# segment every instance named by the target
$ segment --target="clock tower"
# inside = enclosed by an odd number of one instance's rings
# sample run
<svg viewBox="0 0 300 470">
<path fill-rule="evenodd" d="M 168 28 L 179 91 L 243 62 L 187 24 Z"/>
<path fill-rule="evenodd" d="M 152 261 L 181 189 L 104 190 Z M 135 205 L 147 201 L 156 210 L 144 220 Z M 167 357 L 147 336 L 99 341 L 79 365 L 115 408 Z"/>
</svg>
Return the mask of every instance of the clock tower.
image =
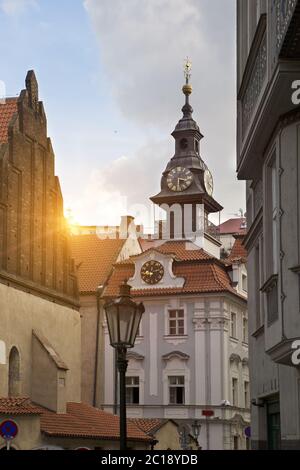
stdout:
<svg viewBox="0 0 300 470">
<path fill-rule="evenodd" d="M 197 124 L 192 116 L 193 109 L 189 101 L 192 90 L 190 82 L 191 70 L 191 63 L 187 60 L 185 67 L 185 74 L 186 82 L 182 89 L 185 96 L 185 103 L 182 109 L 183 115 L 172 134 L 175 141 L 175 154 L 171 159 L 162 175 L 160 193 L 152 197 L 151 201 L 161 207 L 166 213 L 167 218 L 162 235 L 162 239 L 173 239 L 177 240 L 188 239 L 199 245 L 207 245 L 208 239 L 213 245 L 219 246 L 217 231 L 213 229 L 213 225 L 208 220 L 208 214 L 220 212 L 223 208 L 213 197 L 213 178 L 207 166 L 201 158 L 200 149 L 200 143 L 203 137 Z"/>
</svg>

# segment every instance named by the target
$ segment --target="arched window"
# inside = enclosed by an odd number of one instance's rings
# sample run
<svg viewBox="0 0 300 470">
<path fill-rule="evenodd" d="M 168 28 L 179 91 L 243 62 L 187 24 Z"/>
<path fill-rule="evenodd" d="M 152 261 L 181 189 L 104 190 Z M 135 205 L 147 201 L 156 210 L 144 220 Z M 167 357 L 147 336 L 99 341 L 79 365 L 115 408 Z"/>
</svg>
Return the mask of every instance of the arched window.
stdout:
<svg viewBox="0 0 300 470">
<path fill-rule="evenodd" d="M 10 397 L 20 396 L 20 357 L 18 349 L 16 347 L 12 347 L 9 357 L 9 378 L 8 376 L 9 382 L 8 393 Z"/>
</svg>

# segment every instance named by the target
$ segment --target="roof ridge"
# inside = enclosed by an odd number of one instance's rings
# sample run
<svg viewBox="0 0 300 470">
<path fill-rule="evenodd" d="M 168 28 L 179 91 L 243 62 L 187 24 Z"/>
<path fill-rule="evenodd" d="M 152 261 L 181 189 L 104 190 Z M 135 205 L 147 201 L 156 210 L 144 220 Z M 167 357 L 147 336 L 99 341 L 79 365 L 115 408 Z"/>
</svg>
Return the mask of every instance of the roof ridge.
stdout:
<svg viewBox="0 0 300 470">
<path fill-rule="evenodd" d="M 213 264 L 211 265 L 214 278 L 217 283 L 220 287 L 228 289 L 228 286 L 224 285 L 224 284 L 219 278 L 216 271 L 216 267 L 215 264 Z M 226 274 L 228 273 L 223 272 Z"/>
</svg>

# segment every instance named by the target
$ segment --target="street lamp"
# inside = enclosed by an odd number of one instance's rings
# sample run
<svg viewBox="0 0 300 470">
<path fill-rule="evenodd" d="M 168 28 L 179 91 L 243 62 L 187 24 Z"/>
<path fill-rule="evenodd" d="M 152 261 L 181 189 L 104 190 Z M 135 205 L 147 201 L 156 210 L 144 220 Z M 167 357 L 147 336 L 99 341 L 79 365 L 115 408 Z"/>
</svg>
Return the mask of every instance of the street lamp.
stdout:
<svg viewBox="0 0 300 470">
<path fill-rule="evenodd" d="M 120 287 L 120 293 L 118 297 L 104 305 L 110 338 L 110 343 L 117 351 L 117 366 L 119 373 L 120 381 L 120 450 L 126 450 L 127 444 L 126 408 L 126 393 L 125 376 L 128 362 L 126 358 L 127 349 L 133 348 L 138 330 L 141 318 L 145 310 L 143 303 L 137 304 L 132 301 L 130 294 L 131 288 L 125 281 Z"/>
</svg>

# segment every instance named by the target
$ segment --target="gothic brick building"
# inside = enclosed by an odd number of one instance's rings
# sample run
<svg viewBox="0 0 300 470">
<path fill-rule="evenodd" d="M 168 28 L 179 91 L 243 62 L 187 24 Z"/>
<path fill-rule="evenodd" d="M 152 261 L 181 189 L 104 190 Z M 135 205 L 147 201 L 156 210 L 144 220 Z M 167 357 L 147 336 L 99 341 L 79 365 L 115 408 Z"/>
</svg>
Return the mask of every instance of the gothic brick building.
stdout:
<svg viewBox="0 0 300 470">
<path fill-rule="evenodd" d="M 0 396 L 11 396 L 28 395 L 36 402 L 54 411 L 64 411 L 66 401 L 80 401 L 80 322 L 77 283 L 69 250 L 68 235 L 63 214 L 63 202 L 59 182 L 54 170 L 54 155 L 50 140 L 47 135 L 47 122 L 44 108 L 38 97 L 38 86 L 34 72 L 29 71 L 26 78 L 26 87 L 17 98 L 8 98 L 0 107 Z"/>
</svg>

